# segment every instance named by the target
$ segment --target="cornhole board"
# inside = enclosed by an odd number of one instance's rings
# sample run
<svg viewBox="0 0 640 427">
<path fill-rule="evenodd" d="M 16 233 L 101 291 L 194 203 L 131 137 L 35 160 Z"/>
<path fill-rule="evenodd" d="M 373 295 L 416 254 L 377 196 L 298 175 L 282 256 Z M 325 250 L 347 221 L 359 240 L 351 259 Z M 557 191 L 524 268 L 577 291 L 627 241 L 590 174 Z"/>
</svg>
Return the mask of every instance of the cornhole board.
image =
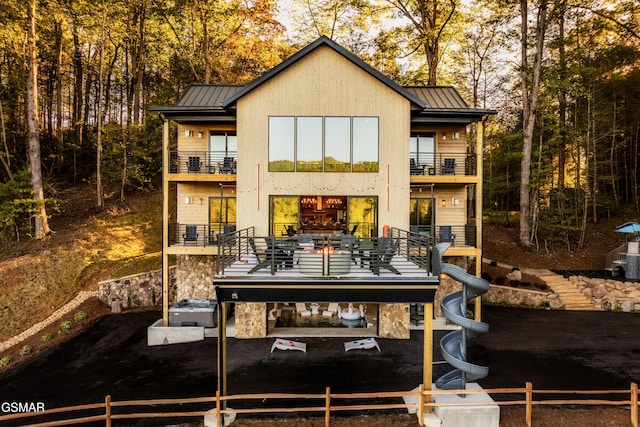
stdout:
<svg viewBox="0 0 640 427">
<path fill-rule="evenodd" d="M 345 352 L 355 349 L 367 349 L 376 348 L 381 351 L 379 346 L 377 342 L 374 338 L 368 338 L 359 340 L 344 342 Z"/>
<path fill-rule="evenodd" d="M 281 339 L 277 338 L 272 346 L 271 353 L 276 349 L 283 350 L 296 350 L 306 352 L 306 343 L 299 342 L 290 340 Z"/>
</svg>

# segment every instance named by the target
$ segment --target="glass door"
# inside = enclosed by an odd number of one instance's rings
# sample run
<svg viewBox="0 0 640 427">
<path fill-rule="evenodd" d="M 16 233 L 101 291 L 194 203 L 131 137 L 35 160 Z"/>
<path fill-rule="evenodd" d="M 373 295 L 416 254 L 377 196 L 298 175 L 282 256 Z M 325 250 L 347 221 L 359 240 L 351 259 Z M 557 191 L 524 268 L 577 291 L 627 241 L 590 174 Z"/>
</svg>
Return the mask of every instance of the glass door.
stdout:
<svg viewBox="0 0 640 427">
<path fill-rule="evenodd" d="M 352 196 L 348 198 L 348 204 L 347 219 L 349 232 L 358 236 L 366 238 L 373 237 L 377 237 L 378 232 L 377 229 L 377 197 L 356 197 Z"/>
</svg>

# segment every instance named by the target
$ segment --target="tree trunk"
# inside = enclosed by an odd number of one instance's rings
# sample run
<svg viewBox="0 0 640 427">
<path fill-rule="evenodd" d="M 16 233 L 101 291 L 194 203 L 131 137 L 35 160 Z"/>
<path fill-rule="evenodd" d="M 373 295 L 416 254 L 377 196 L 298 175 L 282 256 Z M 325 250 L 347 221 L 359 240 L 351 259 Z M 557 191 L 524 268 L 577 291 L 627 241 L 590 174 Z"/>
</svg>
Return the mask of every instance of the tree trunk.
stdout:
<svg viewBox="0 0 640 427">
<path fill-rule="evenodd" d="M 521 25 L 522 87 L 523 109 L 523 142 L 521 166 L 519 239 L 521 244 L 527 247 L 531 245 L 530 197 L 531 160 L 533 136 L 538 102 L 544 38 L 546 27 L 547 0 L 540 0 L 535 34 L 536 42 L 536 49 L 531 74 L 531 84 L 528 83 L 528 59 L 527 38 L 528 28 L 527 24 L 528 10 L 527 0 L 520 0 L 521 14 Z"/>
<path fill-rule="evenodd" d="M 34 236 L 37 238 L 44 238 L 51 231 L 48 224 L 48 219 L 46 210 L 44 192 L 42 180 L 39 125 L 37 112 L 38 108 L 37 78 L 38 76 L 37 61 L 36 4 L 37 0 L 29 0 L 27 7 L 28 26 L 27 41 L 27 49 L 28 53 L 27 64 L 28 71 L 27 88 L 27 119 L 29 164 L 33 197 L 37 204 L 35 217 Z"/>
<path fill-rule="evenodd" d="M 62 23 L 56 20 L 55 25 L 55 41 L 56 63 L 56 86 L 55 90 L 56 106 L 56 151 L 57 156 L 56 163 L 58 172 L 62 172 L 64 157 L 64 143 L 63 120 L 63 104 L 62 65 L 63 52 L 62 45 Z"/>
</svg>

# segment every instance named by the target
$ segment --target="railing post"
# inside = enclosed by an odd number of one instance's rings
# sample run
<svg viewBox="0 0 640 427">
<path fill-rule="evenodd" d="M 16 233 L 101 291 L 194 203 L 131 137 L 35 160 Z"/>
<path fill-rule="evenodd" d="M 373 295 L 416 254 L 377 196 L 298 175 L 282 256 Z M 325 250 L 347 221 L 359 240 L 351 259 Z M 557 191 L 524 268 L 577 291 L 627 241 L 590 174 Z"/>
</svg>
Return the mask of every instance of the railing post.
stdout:
<svg viewBox="0 0 640 427">
<path fill-rule="evenodd" d="M 107 427 L 111 427 L 111 397 L 112 396 L 108 395 L 105 398 L 105 426 Z"/>
<path fill-rule="evenodd" d="M 216 423 L 218 427 L 222 427 L 222 420 L 221 407 L 220 390 L 216 390 Z"/>
<path fill-rule="evenodd" d="M 637 383 L 632 382 L 631 385 L 630 408 L 631 423 L 633 427 L 638 427 L 638 387 Z"/>
<path fill-rule="evenodd" d="M 419 395 L 417 411 L 418 422 L 420 426 L 424 426 L 424 403 L 425 405 L 424 392 L 425 388 L 423 383 L 421 383 L 419 387 Z"/>
<path fill-rule="evenodd" d="M 330 419 L 330 387 L 326 387 L 325 408 L 325 427 L 329 427 Z"/>
<path fill-rule="evenodd" d="M 532 423 L 532 417 L 533 395 L 533 387 L 531 382 L 526 382 L 526 390 L 525 394 L 526 406 L 526 423 L 528 427 L 531 427 Z"/>
</svg>

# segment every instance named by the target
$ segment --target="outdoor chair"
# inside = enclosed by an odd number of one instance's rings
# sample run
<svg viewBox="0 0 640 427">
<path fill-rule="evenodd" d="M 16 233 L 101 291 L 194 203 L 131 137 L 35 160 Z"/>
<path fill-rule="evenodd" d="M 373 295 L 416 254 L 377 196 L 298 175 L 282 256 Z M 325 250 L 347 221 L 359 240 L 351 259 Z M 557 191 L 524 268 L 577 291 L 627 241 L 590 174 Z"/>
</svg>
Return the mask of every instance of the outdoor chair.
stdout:
<svg viewBox="0 0 640 427">
<path fill-rule="evenodd" d="M 295 303 L 296 309 L 296 311 L 300 316 L 305 317 L 311 316 L 311 311 L 308 310 L 305 303 L 301 302 L 297 302 Z"/>
<path fill-rule="evenodd" d="M 453 244 L 455 240 L 455 236 L 452 232 L 452 227 L 450 226 L 440 226 L 440 242 L 449 242 Z"/>
<path fill-rule="evenodd" d="M 234 158 L 232 157 L 224 157 L 223 163 L 222 164 L 218 163 L 219 167 L 220 173 L 227 174 L 235 173 L 236 171 L 236 162 Z"/>
<path fill-rule="evenodd" d="M 188 173 L 189 172 L 200 172 L 201 168 L 201 162 L 200 157 L 194 156 L 190 156 L 187 162 Z"/>
<path fill-rule="evenodd" d="M 445 157 L 444 162 L 441 166 L 441 174 L 444 175 L 455 175 L 455 172 L 456 162 L 454 158 L 446 158 Z"/>
<path fill-rule="evenodd" d="M 424 173 L 425 165 L 419 165 L 415 159 L 411 158 L 410 161 L 410 174 L 413 175 L 424 175 Z"/>
<path fill-rule="evenodd" d="M 323 317 L 331 317 L 337 314 L 339 306 L 338 303 L 329 303 L 327 309 L 322 312 Z"/>
<path fill-rule="evenodd" d="M 186 226 L 185 227 L 185 232 L 183 235 L 183 239 L 185 244 L 188 243 L 197 243 L 197 242 L 199 235 L 197 232 L 197 226 L 193 225 L 188 225 Z"/>
</svg>

